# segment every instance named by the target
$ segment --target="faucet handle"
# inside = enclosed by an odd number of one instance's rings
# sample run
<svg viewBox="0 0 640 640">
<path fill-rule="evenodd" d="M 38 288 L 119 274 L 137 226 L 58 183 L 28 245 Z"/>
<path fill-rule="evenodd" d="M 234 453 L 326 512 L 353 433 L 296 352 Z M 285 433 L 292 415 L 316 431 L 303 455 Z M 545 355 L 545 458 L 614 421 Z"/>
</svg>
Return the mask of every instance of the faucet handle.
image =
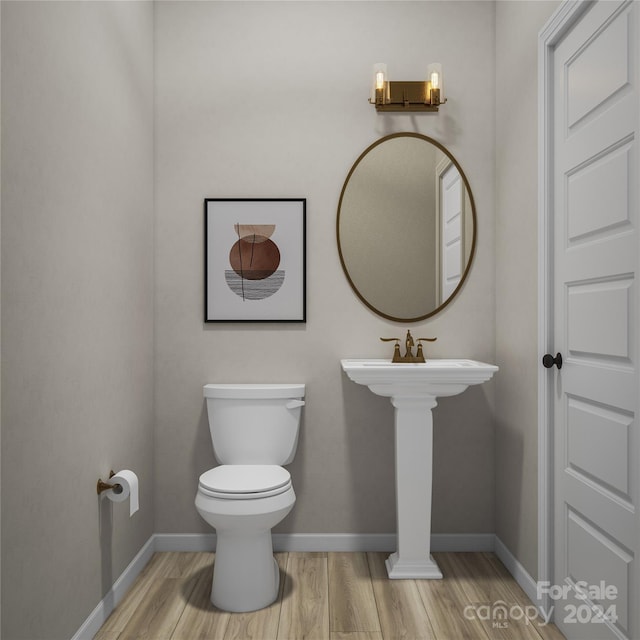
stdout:
<svg viewBox="0 0 640 640">
<path fill-rule="evenodd" d="M 416 359 L 421 362 L 426 362 L 424 355 L 422 342 L 433 342 L 437 340 L 437 338 L 417 338 L 418 346 L 417 352 Z"/>
<path fill-rule="evenodd" d="M 380 340 L 386 342 L 390 342 L 395 341 L 393 358 L 392 359 L 392 363 L 397 363 L 402 361 L 400 350 L 400 338 L 382 338 L 381 336 Z"/>
</svg>

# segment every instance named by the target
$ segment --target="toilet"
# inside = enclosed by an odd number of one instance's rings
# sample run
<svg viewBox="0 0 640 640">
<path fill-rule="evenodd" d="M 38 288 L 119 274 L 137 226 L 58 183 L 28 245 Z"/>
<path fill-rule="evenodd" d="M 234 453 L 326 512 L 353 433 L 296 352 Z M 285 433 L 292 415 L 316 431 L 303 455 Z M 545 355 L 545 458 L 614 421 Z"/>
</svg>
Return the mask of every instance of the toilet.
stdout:
<svg viewBox="0 0 640 640">
<path fill-rule="evenodd" d="M 271 529 L 291 511 L 296 499 L 289 472 L 282 466 L 291 463 L 296 452 L 305 384 L 209 384 L 204 386 L 208 417 L 215 458 L 221 464 L 200 475 L 195 505 L 200 516 L 216 530 L 216 550 L 211 597 L 212 603 L 220 609 L 233 612 L 251 611 L 266 607 L 277 598 L 279 585 L 279 570 L 273 555 Z"/>
</svg>

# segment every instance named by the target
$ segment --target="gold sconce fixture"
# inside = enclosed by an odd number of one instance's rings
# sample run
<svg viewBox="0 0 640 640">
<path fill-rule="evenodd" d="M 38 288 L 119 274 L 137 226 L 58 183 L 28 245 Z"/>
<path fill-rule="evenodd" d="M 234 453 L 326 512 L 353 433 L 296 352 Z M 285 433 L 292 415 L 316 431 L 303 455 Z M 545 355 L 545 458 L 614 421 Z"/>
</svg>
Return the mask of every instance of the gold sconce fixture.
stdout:
<svg viewBox="0 0 640 640">
<path fill-rule="evenodd" d="M 374 105 L 378 112 L 438 112 L 440 104 L 444 104 L 447 100 L 444 94 L 442 67 L 440 63 L 433 63 L 427 66 L 427 78 L 423 81 L 393 81 L 389 80 L 386 63 L 376 63 L 373 68 L 373 76 L 371 92 L 369 102 Z"/>
</svg>

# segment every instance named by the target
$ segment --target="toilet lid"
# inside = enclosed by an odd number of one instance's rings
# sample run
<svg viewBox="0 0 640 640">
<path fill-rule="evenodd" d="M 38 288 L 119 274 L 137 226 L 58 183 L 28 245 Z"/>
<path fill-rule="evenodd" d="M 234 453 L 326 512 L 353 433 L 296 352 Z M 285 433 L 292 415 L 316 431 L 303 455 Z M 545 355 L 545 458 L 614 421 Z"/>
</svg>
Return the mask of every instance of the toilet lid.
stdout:
<svg viewBox="0 0 640 640">
<path fill-rule="evenodd" d="M 199 481 L 199 490 L 209 496 L 230 499 L 247 499 L 273 496 L 288 490 L 291 485 L 291 478 L 289 472 L 282 467 L 275 465 L 221 465 L 201 474 Z"/>
</svg>

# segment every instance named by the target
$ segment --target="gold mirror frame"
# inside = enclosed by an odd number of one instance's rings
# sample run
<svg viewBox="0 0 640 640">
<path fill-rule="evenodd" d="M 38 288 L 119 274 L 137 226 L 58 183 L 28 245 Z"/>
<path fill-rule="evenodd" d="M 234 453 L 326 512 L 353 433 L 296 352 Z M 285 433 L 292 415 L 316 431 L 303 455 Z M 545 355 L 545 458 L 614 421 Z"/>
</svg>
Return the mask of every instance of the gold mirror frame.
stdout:
<svg viewBox="0 0 640 640">
<path fill-rule="evenodd" d="M 452 154 L 441 144 L 432 138 L 421 134 L 409 132 L 402 132 L 388 135 L 376 141 L 363 151 L 350 170 L 345 180 L 339 200 L 336 225 L 337 241 L 340 260 L 345 275 L 351 287 L 361 301 L 371 310 L 378 315 L 392 321 L 407 323 L 416 322 L 426 319 L 443 310 L 456 296 L 465 282 L 474 259 L 476 247 L 477 229 L 477 220 L 475 203 L 468 180 L 460 165 Z M 380 145 L 388 141 L 400 137 L 408 137 L 420 139 L 434 146 L 447 156 L 458 171 L 465 187 L 471 209 L 472 221 L 472 233 L 471 246 L 468 257 L 458 284 L 451 294 L 440 304 L 427 313 L 413 317 L 398 317 L 380 310 L 365 297 L 357 287 L 350 274 L 345 261 L 340 235 L 340 225 L 344 198 L 351 179 L 360 164 L 369 153 Z"/>
</svg>

